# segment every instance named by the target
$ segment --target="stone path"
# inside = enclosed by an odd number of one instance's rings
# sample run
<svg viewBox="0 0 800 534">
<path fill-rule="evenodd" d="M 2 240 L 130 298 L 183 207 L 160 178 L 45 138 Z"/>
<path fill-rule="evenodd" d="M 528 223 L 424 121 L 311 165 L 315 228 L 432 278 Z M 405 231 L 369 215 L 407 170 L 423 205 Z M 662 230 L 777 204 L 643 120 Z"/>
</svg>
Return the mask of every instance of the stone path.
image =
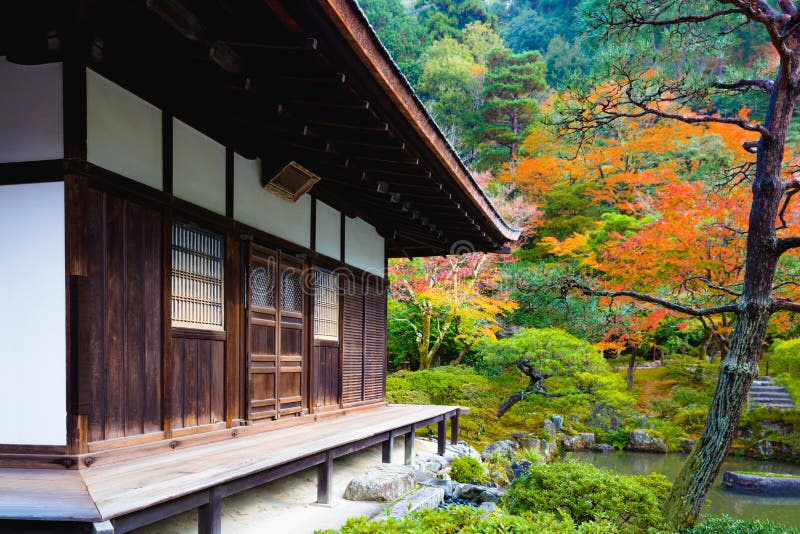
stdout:
<svg viewBox="0 0 800 534">
<path fill-rule="evenodd" d="M 760 406 L 767 406 L 782 409 L 796 409 L 795 405 L 790 396 L 784 387 L 775 384 L 773 378 L 766 376 L 759 376 L 752 384 L 749 394 L 749 403 L 751 407 Z"/>
</svg>

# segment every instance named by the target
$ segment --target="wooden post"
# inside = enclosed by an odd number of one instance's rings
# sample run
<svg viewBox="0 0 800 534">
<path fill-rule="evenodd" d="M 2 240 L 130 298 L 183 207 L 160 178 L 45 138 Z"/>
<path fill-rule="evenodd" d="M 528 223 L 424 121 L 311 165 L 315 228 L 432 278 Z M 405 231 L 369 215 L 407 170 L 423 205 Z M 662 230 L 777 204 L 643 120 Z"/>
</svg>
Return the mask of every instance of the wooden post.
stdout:
<svg viewBox="0 0 800 534">
<path fill-rule="evenodd" d="M 221 505 L 222 499 L 215 488 L 209 491 L 209 502 L 198 508 L 198 534 L 221 534 Z"/>
<path fill-rule="evenodd" d="M 458 445 L 459 427 L 459 414 L 457 410 L 450 420 L 451 426 L 451 445 Z"/>
<path fill-rule="evenodd" d="M 441 456 L 445 455 L 446 439 L 446 420 L 443 416 L 442 419 L 438 423 L 438 433 L 437 440 L 438 448 L 437 453 Z"/>
<path fill-rule="evenodd" d="M 331 451 L 326 452 L 326 459 L 324 463 L 318 465 L 317 470 L 318 485 L 317 492 L 317 504 L 323 504 L 327 505 L 331 504 L 332 499 L 333 481 L 333 457 Z"/>
<path fill-rule="evenodd" d="M 390 433 L 389 440 L 382 442 L 382 463 L 391 463 L 392 461 L 393 450 L 394 440 L 394 435 Z"/>
<path fill-rule="evenodd" d="M 414 457 L 415 429 L 414 425 L 412 425 L 410 430 L 404 437 L 404 461 L 405 465 L 413 465 Z"/>
<path fill-rule="evenodd" d="M 114 534 L 114 527 L 110 519 L 105 521 L 92 523 L 92 527 L 91 530 L 92 534 Z"/>
</svg>

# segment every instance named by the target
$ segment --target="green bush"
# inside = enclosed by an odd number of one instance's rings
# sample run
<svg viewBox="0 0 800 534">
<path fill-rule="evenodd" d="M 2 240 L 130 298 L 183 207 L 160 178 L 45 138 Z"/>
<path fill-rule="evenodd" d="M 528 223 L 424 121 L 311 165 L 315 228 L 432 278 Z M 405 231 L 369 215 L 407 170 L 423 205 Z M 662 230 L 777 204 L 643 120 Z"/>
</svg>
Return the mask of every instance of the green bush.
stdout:
<svg viewBox="0 0 800 534">
<path fill-rule="evenodd" d="M 516 534 L 617 534 L 615 527 L 607 521 L 601 520 L 576 525 L 568 518 L 559 518 L 555 514 L 539 513 L 528 515 L 524 517 L 509 514 L 499 511 L 488 514 L 468 506 L 453 506 L 443 509 L 425 510 L 411 514 L 403 519 L 388 518 L 382 521 L 373 521 L 366 518 L 349 519 L 341 530 L 318 531 L 318 534 L 392 534 L 480 534 L 493 533 Z"/>
<path fill-rule="evenodd" d="M 646 476 L 621 475 L 583 462 L 569 460 L 564 462 L 531 466 L 529 474 L 513 481 L 505 496 L 504 502 L 509 512 L 520 515 L 532 512 L 564 513 L 578 525 L 602 519 L 607 520 L 623 533 L 644 532 L 657 529 L 665 523 L 661 510 L 661 505 L 671 485 L 663 475 L 653 474 Z"/>
<path fill-rule="evenodd" d="M 451 463 L 450 477 L 457 482 L 464 483 L 471 483 L 476 482 L 481 483 L 486 480 L 486 474 L 483 466 L 479 460 L 469 456 L 462 456 L 454 459 Z"/>
<path fill-rule="evenodd" d="M 800 530 L 795 528 L 777 524 L 771 521 L 763 521 L 759 520 L 749 521 L 734 518 L 727 515 L 723 515 L 718 517 L 711 517 L 706 519 L 700 524 L 685 532 L 685 534 L 800 534 Z"/>
</svg>

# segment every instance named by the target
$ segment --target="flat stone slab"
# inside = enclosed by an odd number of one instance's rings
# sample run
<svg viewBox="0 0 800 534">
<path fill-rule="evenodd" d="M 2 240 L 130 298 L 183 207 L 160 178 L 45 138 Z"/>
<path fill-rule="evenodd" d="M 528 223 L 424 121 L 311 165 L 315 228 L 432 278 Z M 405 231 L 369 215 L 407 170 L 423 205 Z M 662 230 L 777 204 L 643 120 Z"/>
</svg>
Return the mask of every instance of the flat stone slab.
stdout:
<svg viewBox="0 0 800 534">
<path fill-rule="evenodd" d="M 739 473 L 731 471 L 726 471 L 723 475 L 722 485 L 724 489 L 734 492 L 770 496 L 800 496 L 800 478 L 769 473 L 765 473 L 762 475 Z"/>
<path fill-rule="evenodd" d="M 413 468 L 406 466 L 387 464 L 383 464 L 369 470 L 350 481 L 344 493 L 344 498 L 348 500 L 361 501 L 381 501 L 386 502 L 396 500 L 416 488 L 417 484 Z"/>
<path fill-rule="evenodd" d="M 389 517 L 398 518 L 402 518 L 411 513 L 423 509 L 435 509 L 443 502 L 445 495 L 444 489 L 439 487 L 424 487 L 419 490 L 412 493 L 401 499 L 393 505 L 389 513 Z"/>
</svg>

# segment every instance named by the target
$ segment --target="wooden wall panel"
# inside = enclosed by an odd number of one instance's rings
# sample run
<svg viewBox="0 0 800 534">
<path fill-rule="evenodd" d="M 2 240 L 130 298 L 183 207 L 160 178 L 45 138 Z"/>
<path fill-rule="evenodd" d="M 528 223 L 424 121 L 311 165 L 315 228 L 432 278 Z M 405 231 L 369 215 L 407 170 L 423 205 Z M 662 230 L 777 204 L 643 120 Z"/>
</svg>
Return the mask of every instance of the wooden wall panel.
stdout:
<svg viewBox="0 0 800 534">
<path fill-rule="evenodd" d="M 364 321 L 365 327 L 364 386 L 364 400 L 379 400 L 385 397 L 386 349 L 386 295 L 384 285 L 376 281 L 371 281 L 369 285 L 365 290 L 365 316 Z"/>
<path fill-rule="evenodd" d="M 89 412 L 89 442 L 126 437 L 161 430 L 161 272 L 161 212 L 90 188 L 87 194 L 87 220 L 88 232 L 87 247 L 89 319 L 89 359 L 91 370 L 91 408 Z"/>
<path fill-rule="evenodd" d="M 339 389 L 339 349 L 338 345 L 328 344 L 316 345 L 314 349 L 314 354 L 316 365 L 316 385 L 315 398 L 317 407 L 337 406 L 339 403 L 338 393 Z"/>
<path fill-rule="evenodd" d="M 342 276 L 342 291 L 343 322 L 342 331 L 342 404 L 358 402 L 363 400 L 363 382 L 364 332 L 363 293 L 360 283 L 347 276 Z"/>
<path fill-rule="evenodd" d="M 170 384 L 172 403 L 171 423 L 173 429 L 184 428 L 221 422 L 225 420 L 224 391 L 224 339 L 201 339 L 190 337 L 173 337 L 172 342 L 171 368 L 172 372 Z"/>
</svg>

